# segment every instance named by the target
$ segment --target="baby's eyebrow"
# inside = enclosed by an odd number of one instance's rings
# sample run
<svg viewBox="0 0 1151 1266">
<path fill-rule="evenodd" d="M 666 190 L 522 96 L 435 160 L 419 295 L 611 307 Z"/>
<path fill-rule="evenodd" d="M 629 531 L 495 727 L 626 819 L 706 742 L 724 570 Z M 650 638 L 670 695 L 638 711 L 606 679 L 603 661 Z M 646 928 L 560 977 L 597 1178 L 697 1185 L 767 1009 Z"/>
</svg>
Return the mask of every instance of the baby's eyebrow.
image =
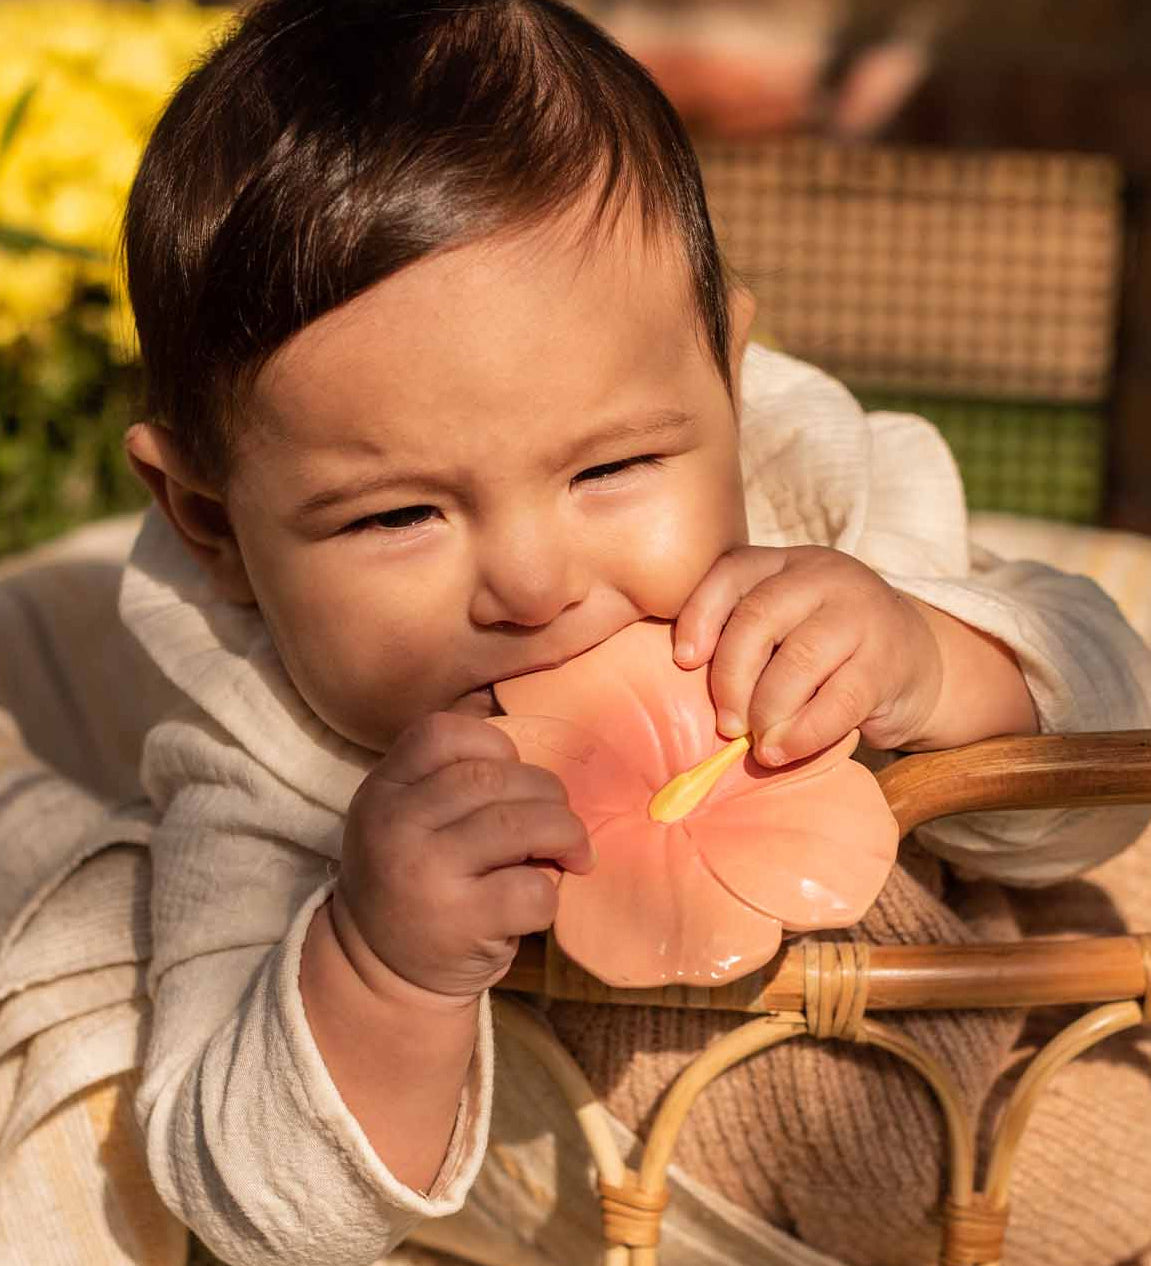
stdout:
<svg viewBox="0 0 1151 1266">
<path fill-rule="evenodd" d="M 395 484 L 396 480 L 393 473 L 375 475 L 346 484 L 321 490 L 302 501 L 295 507 L 294 514 L 301 519 L 346 501 L 351 501 L 371 493 L 385 489 Z"/>
<path fill-rule="evenodd" d="M 610 424 L 588 435 L 582 436 L 557 455 L 553 466 L 558 470 L 578 463 L 582 456 L 596 448 L 618 440 L 638 440 L 679 433 L 696 422 L 694 415 L 675 408 L 662 408 L 638 417 L 631 416 Z"/>
</svg>

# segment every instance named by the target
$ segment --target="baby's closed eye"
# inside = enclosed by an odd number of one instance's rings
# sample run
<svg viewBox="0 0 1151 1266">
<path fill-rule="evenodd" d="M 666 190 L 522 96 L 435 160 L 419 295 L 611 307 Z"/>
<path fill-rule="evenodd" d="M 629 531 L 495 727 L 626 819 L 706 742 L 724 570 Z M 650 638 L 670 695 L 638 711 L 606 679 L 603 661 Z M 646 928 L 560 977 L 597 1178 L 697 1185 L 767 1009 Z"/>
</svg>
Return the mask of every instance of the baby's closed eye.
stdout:
<svg viewBox="0 0 1151 1266">
<path fill-rule="evenodd" d="M 358 532 L 374 528 L 397 531 L 421 525 L 439 513 L 438 508 L 426 504 L 403 507 L 362 517 L 347 525 L 344 532 Z"/>
<path fill-rule="evenodd" d="M 343 530 L 349 534 L 375 529 L 397 532 L 421 526 L 442 513 L 437 507 L 429 504 L 415 504 L 364 516 L 348 524 Z M 608 480 L 631 469 L 639 467 L 656 467 L 662 465 L 664 459 L 653 453 L 600 464 L 581 471 L 572 481 L 591 483 Z"/>
<path fill-rule="evenodd" d="M 652 453 L 640 456 L 623 459 L 590 467 L 581 472 L 575 477 L 575 481 L 592 482 L 609 478 L 630 468 L 645 466 L 657 467 L 663 464 L 663 458 Z"/>
</svg>

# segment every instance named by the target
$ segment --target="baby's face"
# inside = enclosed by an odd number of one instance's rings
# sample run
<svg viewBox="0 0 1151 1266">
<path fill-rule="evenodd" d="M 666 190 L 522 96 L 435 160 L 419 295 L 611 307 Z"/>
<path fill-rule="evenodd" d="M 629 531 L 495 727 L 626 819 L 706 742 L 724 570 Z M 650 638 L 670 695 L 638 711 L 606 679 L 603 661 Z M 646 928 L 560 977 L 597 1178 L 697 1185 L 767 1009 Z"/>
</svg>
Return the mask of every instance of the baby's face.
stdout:
<svg viewBox="0 0 1151 1266">
<path fill-rule="evenodd" d="M 225 501 L 250 583 L 286 669 L 312 709 L 343 736 L 380 752 L 410 721 L 437 710 L 493 711 L 489 683 L 569 659 L 644 616 L 672 618 L 718 555 L 746 539 L 736 418 L 715 363 L 696 336 L 685 264 L 669 246 L 644 242 L 630 218 L 584 248 L 574 215 L 532 231 L 476 244 L 417 263 L 307 327 L 284 347 L 258 376 Z"/>
</svg>

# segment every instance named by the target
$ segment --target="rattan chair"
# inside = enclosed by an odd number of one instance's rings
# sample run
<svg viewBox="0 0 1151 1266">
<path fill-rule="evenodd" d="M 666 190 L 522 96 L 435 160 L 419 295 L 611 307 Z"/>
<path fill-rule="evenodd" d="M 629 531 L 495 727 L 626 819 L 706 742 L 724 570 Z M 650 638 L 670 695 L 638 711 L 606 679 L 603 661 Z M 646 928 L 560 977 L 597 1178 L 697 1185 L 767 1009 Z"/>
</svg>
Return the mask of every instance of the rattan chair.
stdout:
<svg viewBox="0 0 1151 1266">
<path fill-rule="evenodd" d="M 1151 1021 L 1151 934 L 975 945 L 875 946 L 813 937 L 784 951 L 768 966 L 731 985 L 711 990 L 694 986 L 628 991 L 605 986 L 567 959 L 550 938 L 526 938 L 496 1001 L 500 1024 L 536 1054 L 566 1097 L 581 1126 L 598 1174 L 606 1266 L 653 1266 L 657 1263 L 660 1220 L 668 1199 L 665 1178 L 680 1128 L 697 1098 L 711 1081 L 742 1059 L 798 1036 L 875 1045 L 907 1062 L 930 1083 L 946 1123 L 948 1190 L 943 1215 L 942 1266 L 991 1266 L 998 1263 L 1008 1218 L 1011 1161 L 1036 1099 L 1056 1070 L 1112 1034 Z M 944 752 L 905 756 L 877 776 L 904 835 L 936 817 L 973 810 L 1151 803 L 1151 730 L 1114 733 L 999 738 Z M 715 1008 L 746 1013 L 752 1018 L 704 1050 L 677 1076 L 662 1098 L 637 1171 L 626 1167 L 600 1105 L 579 1068 L 549 1029 L 515 993 L 589 1002 Z M 876 1013 L 905 1010 L 1036 1007 L 1057 1004 L 1091 1004 L 1032 1059 L 997 1123 L 983 1191 L 974 1187 L 976 1125 L 948 1071 L 906 1036 L 874 1018 Z"/>
</svg>

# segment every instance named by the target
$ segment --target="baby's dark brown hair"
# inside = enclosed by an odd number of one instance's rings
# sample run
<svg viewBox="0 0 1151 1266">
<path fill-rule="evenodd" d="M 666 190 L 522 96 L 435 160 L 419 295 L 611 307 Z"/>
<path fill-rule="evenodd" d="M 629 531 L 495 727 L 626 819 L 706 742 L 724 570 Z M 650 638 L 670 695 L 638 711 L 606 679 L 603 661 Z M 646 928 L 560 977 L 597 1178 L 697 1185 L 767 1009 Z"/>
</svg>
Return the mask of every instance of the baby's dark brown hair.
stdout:
<svg viewBox="0 0 1151 1266">
<path fill-rule="evenodd" d="M 689 271 L 695 320 L 730 393 L 727 279 L 708 213 L 697 161 L 677 114 L 644 69 L 593 23 L 557 0 L 266 0 L 256 5 L 175 93 L 147 145 L 129 200 L 123 235 L 128 277 L 147 379 L 149 416 L 168 426 L 192 471 L 222 487 L 247 386 L 275 351 L 304 326 L 418 259 L 507 230 L 535 225 L 592 195 L 596 200 L 590 230 L 609 225 L 630 200 L 639 207 L 645 232 L 669 232 L 679 240 Z"/>
</svg>

